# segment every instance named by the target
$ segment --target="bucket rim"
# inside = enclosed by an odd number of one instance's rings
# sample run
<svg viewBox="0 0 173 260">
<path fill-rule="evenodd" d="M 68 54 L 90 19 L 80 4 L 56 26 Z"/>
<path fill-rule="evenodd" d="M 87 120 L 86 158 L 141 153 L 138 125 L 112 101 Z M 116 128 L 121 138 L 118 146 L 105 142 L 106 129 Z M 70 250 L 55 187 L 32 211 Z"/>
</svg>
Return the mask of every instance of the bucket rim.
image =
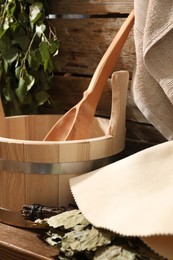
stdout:
<svg viewBox="0 0 173 260">
<path fill-rule="evenodd" d="M 5 142 L 9 143 L 9 141 L 13 143 L 17 143 L 28 144 L 40 144 L 38 145 L 45 144 L 43 145 L 50 144 L 62 144 L 66 145 L 71 144 L 82 144 L 94 141 L 97 141 L 107 139 L 113 138 L 115 136 L 107 134 L 103 136 L 90 138 L 86 139 L 76 140 L 57 141 L 51 141 L 35 140 L 19 139 L 3 137 L 0 136 L 0 142 Z"/>
</svg>

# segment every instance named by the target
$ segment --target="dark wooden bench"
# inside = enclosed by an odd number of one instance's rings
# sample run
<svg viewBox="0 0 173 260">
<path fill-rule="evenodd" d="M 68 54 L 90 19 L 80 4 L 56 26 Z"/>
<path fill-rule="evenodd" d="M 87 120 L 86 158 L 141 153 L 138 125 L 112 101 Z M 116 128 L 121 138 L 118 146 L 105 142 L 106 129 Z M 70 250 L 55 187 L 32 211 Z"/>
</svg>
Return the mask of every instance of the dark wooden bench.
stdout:
<svg viewBox="0 0 173 260">
<path fill-rule="evenodd" d="M 50 246 L 46 243 L 44 242 L 43 238 L 45 234 L 45 231 L 31 231 L 13 227 L 3 224 L 0 223 L 0 260 L 38 260 L 36 259 L 41 260 L 56 259 L 58 255 L 58 249 Z"/>
</svg>

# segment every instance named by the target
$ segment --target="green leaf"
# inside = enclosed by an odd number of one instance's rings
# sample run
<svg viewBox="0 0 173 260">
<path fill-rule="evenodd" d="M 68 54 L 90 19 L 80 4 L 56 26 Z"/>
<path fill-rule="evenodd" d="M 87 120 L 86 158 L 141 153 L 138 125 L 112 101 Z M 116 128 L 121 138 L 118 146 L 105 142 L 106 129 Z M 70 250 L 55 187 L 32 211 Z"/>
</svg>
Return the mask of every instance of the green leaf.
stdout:
<svg viewBox="0 0 173 260">
<path fill-rule="evenodd" d="M 20 67 L 16 67 L 15 70 L 15 75 L 18 80 L 20 77 L 20 75 L 21 67 L 19 66 Z"/>
<path fill-rule="evenodd" d="M 14 39 L 16 43 L 20 46 L 22 50 L 27 50 L 28 46 L 29 46 L 30 40 L 28 36 L 26 35 L 14 35 Z"/>
<path fill-rule="evenodd" d="M 31 75 L 30 75 L 26 72 L 25 71 L 24 77 L 25 78 L 23 78 L 27 87 L 27 91 L 29 91 L 31 89 L 35 82 L 35 78 Z"/>
<path fill-rule="evenodd" d="M 50 62 L 51 62 L 50 60 L 49 47 L 47 43 L 47 42 L 44 41 L 40 43 L 39 46 L 40 53 L 42 58 L 42 62 L 44 66 L 44 70 L 46 71 L 48 67 L 48 64 L 50 67 Z"/>
<path fill-rule="evenodd" d="M 39 48 L 43 63 L 44 63 L 44 61 L 49 59 L 50 57 L 49 51 L 49 47 L 47 43 L 47 42 L 44 41 L 39 44 Z"/>
<path fill-rule="evenodd" d="M 23 103 L 26 97 L 27 93 L 27 87 L 25 83 L 25 80 L 22 78 L 20 78 L 18 87 L 15 92 L 16 92 L 16 94 L 19 99 L 21 103 Z"/>
<path fill-rule="evenodd" d="M 4 42 L 1 38 L 0 41 L 0 51 L 1 53 L 4 47 Z"/>
<path fill-rule="evenodd" d="M 36 25 L 36 31 L 39 37 L 40 37 L 45 30 L 46 30 L 46 26 L 43 24 L 39 25 Z"/>
<path fill-rule="evenodd" d="M 3 94 L 5 98 L 8 102 L 12 101 L 14 99 L 15 95 L 13 91 L 10 87 L 6 88 L 3 88 Z"/>
<path fill-rule="evenodd" d="M 50 27 L 44 22 L 46 18 L 46 12 L 49 5 L 49 0 L 17 0 L 0 0 L 0 60 L 1 62 L 0 70 L 1 92 L 4 88 L 4 99 L 7 105 L 6 107 L 7 115 L 11 115 L 17 113 L 38 113 L 41 111 L 40 106 L 46 102 L 50 102 L 52 108 L 52 101 L 49 97 L 48 90 L 50 88 L 51 84 L 52 75 L 55 68 L 54 63 L 54 57 L 58 52 L 58 42 L 56 36 Z M 10 79 L 7 85 L 7 77 Z"/>
<path fill-rule="evenodd" d="M 0 39 L 3 37 L 6 32 L 7 31 L 2 28 L 4 27 L 1 27 L 0 30 Z"/>
<path fill-rule="evenodd" d="M 18 87 L 16 90 L 16 94 L 21 102 L 24 103 L 25 100 L 27 96 L 29 90 L 31 89 L 35 82 L 35 78 L 33 76 L 29 75 L 27 71 L 25 70 L 23 70 L 22 77 L 20 77 Z"/>
<path fill-rule="evenodd" d="M 59 53 L 58 46 L 59 48 L 59 44 L 57 40 L 50 39 L 52 40 L 48 41 L 50 42 L 49 50 L 51 54 L 56 55 Z"/>
<path fill-rule="evenodd" d="M 40 64 L 44 64 L 42 62 L 42 57 L 39 49 L 37 49 L 34 51 L 34 55 L 36 59 L 37 59 Z"/>
<path fill-rule="evenodd" d="M 18 29 L 19 25 L 17 22 L 12 22 L 14 23 L 10 24 L 10 27 L 13 33 Z"/>
<path fill-rule="evenodd" d="M 5 31 L 9 28 L 10 20 L 6 17 L 5 17 L 2 28 L 3 28 L 4 32 Z"/>
<path fill-rule="evenodd" d="M 6 75 L 8 72 L 9 65 L 7 61 L 5 59 L 4 62 L 4 70 Z"/>
<path fill-rule="evenodd" d="M 8 6 L 8 15 L 13 15 L 15 11 L 16 7 L 15 1 L 9 1 Z"/>
<path fill-rule="evenodd" d="M 3 59 L 9 63 L 11 63 L 17 59 L 18 55 L 18 49 L 14 47 L 9 47 L 8 45 L 3 47 L 5 48 L 2 50 L 2 55 Z"/>
<path fill-rule="evenodd" d="M 35 52 L 31 52 L 28 56 L 27 61 L 28 59 L 28 64 L 31 69 L 37 71 L 39 69 L 40 63 L 39 59 L 37 59 L 36 55 L 35 57 Z"/>
<path fill-rule="evenodd" d="M 51 74 L 53 71 L 53 64 L 51 59 L 52 58 L 48 59 L 44 65 L 44 71 L 47 71 Z"/>
<path fill-rule="evenodd" d="M 39 106 L 42 105 L 48 100 L 49 96 L 47 93 L 48 92 L 42 91 L 41 91 L 37 93 L 35 98 L 36 98 L 37 103 Z"/>
<path fill-rule="evenodd" d="M 41 13 L 43 9 L 43 4 L 41 2 L 37 2 L 33 4 L 30 6 L 30 12 L 29 16 L 31 23 L 35 24 L 41 17 L 42 15 L 42 13 Z"/>
<path fill-rule="evenodd" d="M 5 48 L 3 47 L 7 48 L 7 46 L 10 46 L 10 41 L 9 37 L 4 35 L 0 40 L 0 49 L 1 51 Z"/>
</svg>

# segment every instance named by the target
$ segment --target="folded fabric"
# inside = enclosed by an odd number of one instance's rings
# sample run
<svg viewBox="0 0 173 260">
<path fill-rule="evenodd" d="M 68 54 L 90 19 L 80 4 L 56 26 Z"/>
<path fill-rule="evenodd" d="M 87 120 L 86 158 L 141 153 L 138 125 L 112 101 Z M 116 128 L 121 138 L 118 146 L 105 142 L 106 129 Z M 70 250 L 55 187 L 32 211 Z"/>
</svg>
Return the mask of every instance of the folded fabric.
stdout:
<svg viewBox="0 0 173 260">
<path fill-rule="evenodd" d="M 133 78 L 132 87 L 132 93 L 136 104 L 147 119 L 161 132 L 163 136 L 169 140 L 173 139 L 173 30 L 173 1 L 171 0 L 164 1 L 152 0 L 134 0 L 135 19 L 134 30 L 134 38 L 136 50 L 136 66 Z"/>
<path fill-rule="evenodd" d="M 172 245 L 173 237 L 173 227 L 172 223 L 173 213 L 173 176 L 172 172 L 173 164 L 173 141 L 169 141 L 149 148 L 95 171 L 70 179 L 71 191 L 79 208 L 88 220 L 95 226 L 107 229 L 126 236 L 139 236 L 157 252 L 169 259 L 173 259 L 173 249 Z"/>
</svg>

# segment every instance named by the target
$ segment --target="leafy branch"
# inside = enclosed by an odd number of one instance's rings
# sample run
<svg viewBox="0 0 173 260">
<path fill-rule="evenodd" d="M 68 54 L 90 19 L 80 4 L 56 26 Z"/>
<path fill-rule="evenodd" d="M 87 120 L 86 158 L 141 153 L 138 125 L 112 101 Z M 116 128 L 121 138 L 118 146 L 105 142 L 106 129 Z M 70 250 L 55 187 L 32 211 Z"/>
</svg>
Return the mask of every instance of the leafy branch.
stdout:
<svg viewBox="0 0 173 260">
<path fill-rule="evenodd" d="M 58 55 L 59 45 L 56 34 L 47 22 L 46 14 L 47 0 L 41 0 L 37 2 L 33 0 L 0 0 L 0 93 L 4 106 L 6 115 L 27 114 L 39 113 L 41 106 L 47 103 L 53 106 L 54 105 L 48 93 L 51 86 L 51 82 L 54 71 L 58 70 L 58 61 L 56 57 Z"/>
</svg>

